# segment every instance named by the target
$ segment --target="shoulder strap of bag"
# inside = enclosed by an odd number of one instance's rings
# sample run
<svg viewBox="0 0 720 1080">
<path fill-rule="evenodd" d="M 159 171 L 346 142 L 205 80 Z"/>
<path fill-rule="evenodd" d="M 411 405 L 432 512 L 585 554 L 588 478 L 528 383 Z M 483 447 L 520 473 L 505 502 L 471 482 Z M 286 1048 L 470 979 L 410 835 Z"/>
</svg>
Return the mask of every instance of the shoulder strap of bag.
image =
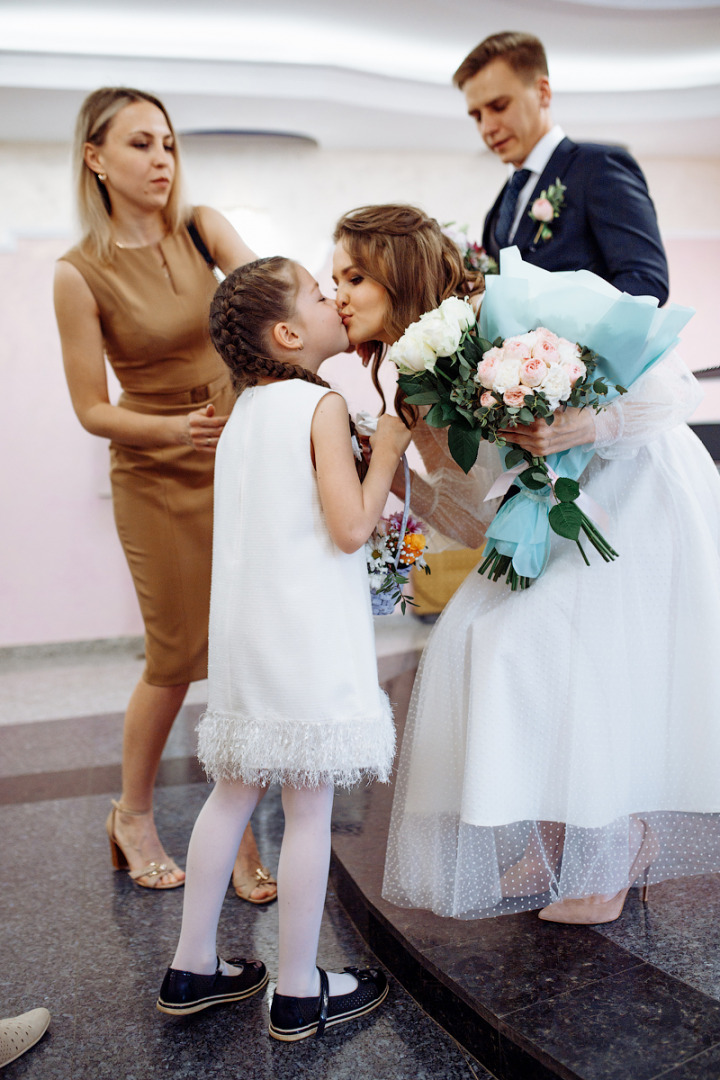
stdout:
<svg viewBox="0 0 720 1080">
<path fill-rule="evenodd" d="M 218 281 L 222 281 L 225 276 L 219 268 L 212 257 L 200 233 L 194 220 L 191 218 L 187 224 L 187 228 L 194 245 L 205 261 L 211 271 Z"/>
</svg>

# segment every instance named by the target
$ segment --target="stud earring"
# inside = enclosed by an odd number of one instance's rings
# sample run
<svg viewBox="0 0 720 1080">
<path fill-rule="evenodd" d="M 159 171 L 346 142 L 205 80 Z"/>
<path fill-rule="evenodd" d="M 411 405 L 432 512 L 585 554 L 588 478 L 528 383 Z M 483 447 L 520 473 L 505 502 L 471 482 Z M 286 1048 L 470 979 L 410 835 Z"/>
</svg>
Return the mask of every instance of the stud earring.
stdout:
<svg viewBox="0 0 720 1080">
<path fill-rule="evenodd" d="M 97 173 L 96 175 L 98 179 L 101 183 L 105 183 L 105 182 L 107 178 L 105 173 Z"/>
</svg>

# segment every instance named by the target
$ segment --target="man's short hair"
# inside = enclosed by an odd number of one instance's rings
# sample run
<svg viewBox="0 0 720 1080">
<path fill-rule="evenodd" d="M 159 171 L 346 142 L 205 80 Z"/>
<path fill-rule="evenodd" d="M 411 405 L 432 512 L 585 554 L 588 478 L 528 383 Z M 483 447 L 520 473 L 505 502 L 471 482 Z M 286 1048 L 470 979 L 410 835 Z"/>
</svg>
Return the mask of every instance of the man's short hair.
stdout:
<svg viewBox="0 0 720 1080">
<path fill-rule="evenodd" d="M 504 60 L 520 78 L 529 81 L 538 76 L 548 76 L 548 68 L 545 50 L 540 40 L 532 35 L 519 32 L 502 32 L 488 37 L 472 50 L 463 61 L 454 74 L 453 82 L 461 90 L 466 81 L 494 60 L 500 58 Z"/>
</svg>

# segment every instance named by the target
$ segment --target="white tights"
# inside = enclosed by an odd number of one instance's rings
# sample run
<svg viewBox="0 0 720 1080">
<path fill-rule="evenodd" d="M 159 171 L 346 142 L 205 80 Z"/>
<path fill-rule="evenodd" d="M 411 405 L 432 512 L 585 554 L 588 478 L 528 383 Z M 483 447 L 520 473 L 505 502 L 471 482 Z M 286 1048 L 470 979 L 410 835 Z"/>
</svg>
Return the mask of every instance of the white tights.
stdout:
<svg viewBox="0 0 720 1080">
<path fill-rule="evenodd" d="M 285 823 L 278 870 L 279 946 L 278 992 L 287 996 L 308 997 L 319 994 L 319 978 L 316 967 L 317 950 L 327 885 L 330 855 L 330 827 L 334 791 L 331 785 L 317 788 L 283 788 L 282 795 Z M 213 974 L 216 966 L 216 934 L 220 913 L 242 834 L 264 790 L 241 782 L 220 780 L 216 785 L 197 818 L 189 844 L 181 932 L 172 968 L 200 974 Z M 355 988 L 356 980 L 348 974 L 329 973 L 331 994 L 348 993 Z"/>
</svg>

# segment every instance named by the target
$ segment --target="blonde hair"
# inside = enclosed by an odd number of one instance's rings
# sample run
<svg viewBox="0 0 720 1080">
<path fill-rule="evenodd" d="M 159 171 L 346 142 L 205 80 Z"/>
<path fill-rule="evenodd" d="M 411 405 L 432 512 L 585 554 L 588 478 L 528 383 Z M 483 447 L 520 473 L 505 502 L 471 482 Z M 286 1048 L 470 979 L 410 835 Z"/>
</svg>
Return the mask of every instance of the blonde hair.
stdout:
<svg viewBox="0 0 720 1080">
<path fill-rule="evenodd" d="M 381 285 L 389 295 L 383 328 L 392 341 L 397 340 L 411 324 L 451 295 L 472 296 L 484 290 L 483 274 L 465 270 L 462 256 L 455 243 L 444 234 L 438 222 L 418 208 L 401 204 L 383 204 L 362 207 L 351 211 L 341 217 L 336 226 L 333 240 L 342 243 L 355 266 L 365 275 Z M 385 407 L 385 399 L 378 376 L 386 348 L 379 340 L 366 343 L 371 361 L 372 379 Z M 396 395 L 395 403 L 398 413 L 405 422 L 415 420 L 415 412 Z"/>
<path fill-rule="evenodd" d="M 181 166 L 177 140 L 170 117 L 161 101 L 149 93 L 126 87 L 105 87 L 92 92 L 82 104 L 76 122 L 73 149 L 73 163 L 78 214 L 83 234 L 82 245 L 90 248 L 101 261 L 110 262 L 114 251 L 111 224 L 111 204 L 105 187 L 94 171 L 85 163 L 85 144 L 90 143 L 97 147 L 103 146 L 112 122 L 117 114 L 128 105 L 140 102 L 146 102 L 158 108 L 164 116 L 174 140 L 175 148 L 175 174 L 168 201 L 163 211 L 163 217 L 170 233 L 177 233 L 190 218 L 190 212 L 183 202 Z"/>
<path fill-rule="evenodd" d="M 298 365 L 280 361 L 271 355 L 270 336 L 273 326 L 291 318 L 295 310 L 299 286 L 297 264 L 288 258 L 273 256 L 259 259 L 239 267 L 227 276 L 217 289 L 210 308 L 210 333 L 214 346 L 229 369 L 233 384 L 238 394 L 265 376 L 285 380 L 298 378 L 325 387 L 330 386 L 316 374 Z"/>
</svg>

